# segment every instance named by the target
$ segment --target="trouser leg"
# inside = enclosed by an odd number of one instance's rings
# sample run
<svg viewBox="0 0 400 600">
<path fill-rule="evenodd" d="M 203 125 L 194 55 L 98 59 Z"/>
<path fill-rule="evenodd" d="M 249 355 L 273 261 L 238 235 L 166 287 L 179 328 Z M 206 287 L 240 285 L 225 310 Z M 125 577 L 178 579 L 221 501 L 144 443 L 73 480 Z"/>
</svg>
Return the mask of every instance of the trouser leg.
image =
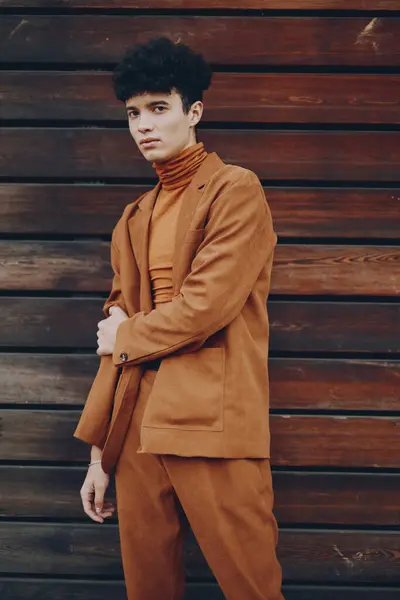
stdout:
<svg viewBox="0 0 400 600">
<path fill-rule="evenodd" d="M 203 553 L 227 600 L 284 600 L 281 591 L 282 571 L 276 556 L 275 548 L 278 540 L 278 527 L 273 512 L 273 496 L 272 481 L 269 459 L 228 459 L 184 458 L 173 456 L 163 456 L 162 460 Z"/>
<path fill-rule="evenodd" d="M 117 504 L 122 558 L 127 592 L 129 600 L 181 600 L 184 586 L 184 571 L 182 557 L 182 534 L 180 520 L 178 515 L 176 497 L 164 467 L 160 459 L 154 455 L 137 453 L 140 442 L 140 426 L 145 405 L 152 386 L 151 374 L 142 379 L 138 399 L 115 473 Z"/>
</svg>

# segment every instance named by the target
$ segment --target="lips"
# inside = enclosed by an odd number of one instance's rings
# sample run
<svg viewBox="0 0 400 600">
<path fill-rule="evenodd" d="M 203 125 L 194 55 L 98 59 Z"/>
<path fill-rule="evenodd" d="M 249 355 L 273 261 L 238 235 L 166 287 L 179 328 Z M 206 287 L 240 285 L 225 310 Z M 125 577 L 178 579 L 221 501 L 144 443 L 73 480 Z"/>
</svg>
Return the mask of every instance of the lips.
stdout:
<svg viewBox="0 0 400 600">
<path fill-rule="evenodd" d="M 151 145 L 156 143 L 160 140 L 156 139 L 148 138 L 150 139 L 142 140 L 140 143 L 140 145 L 145 146 Z"/>
</svg>

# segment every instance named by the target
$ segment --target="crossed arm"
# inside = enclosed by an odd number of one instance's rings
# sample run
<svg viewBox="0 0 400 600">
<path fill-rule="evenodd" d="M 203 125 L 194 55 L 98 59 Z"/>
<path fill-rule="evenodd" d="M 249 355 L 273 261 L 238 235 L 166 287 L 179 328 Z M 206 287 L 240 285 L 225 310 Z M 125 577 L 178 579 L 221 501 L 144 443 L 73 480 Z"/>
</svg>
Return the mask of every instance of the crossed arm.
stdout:
<svg viewBox="0 0 400 600">
<path fill-rule="evenodd" d="M 268 206 L 258 178 L 251 171 L 243 171 L 238 179 L 215 198 L 209 212 L 204 238 L 192 263 L 191 271 L 183 282 L 180 292 L 171 302 L 162 305 L 148 313 L 139 312 L 128 319 L 120 289 L 119 252 L 114 242 L 112 249 L 112 260 L 114 272 L 113 289 L 104 308 L 106 316 L 109 309 L 110 316 L 99 323 L 99 355 L 112 354 L 114 365 L 135 364 L 164 357 L 181 349 L 194 350 L 200 347 L 212 334 L 226 326 L 239 314 L 257 279 L 263 266 L 275 247 L 276 239 Z"/>
</svg>

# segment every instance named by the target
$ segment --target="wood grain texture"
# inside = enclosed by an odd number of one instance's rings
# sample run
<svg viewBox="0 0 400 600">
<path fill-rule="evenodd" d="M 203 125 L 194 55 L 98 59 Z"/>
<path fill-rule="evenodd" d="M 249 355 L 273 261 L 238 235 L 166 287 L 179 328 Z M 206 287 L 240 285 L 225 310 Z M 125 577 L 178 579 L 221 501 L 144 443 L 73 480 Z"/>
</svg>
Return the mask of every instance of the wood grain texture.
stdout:
<svg viewBox="0 0 400 600">
<path fill-rule="evenodd" d="M 5 7 L 56 8 L 96 8 L 103 9 L 107 8 L 156 9 L 191 10 L 214 9 L 230 9 L 234 8 L 245 10 L 257 9 L 274 10 L 300 10 L 305 11 L 322 9 L 327 11 L 341 10 L 339 11 L 356 10 L 392 11 L 399 8 L 397 0 L 242 0 L 233 7 L 229 0 L 100 0 L 2 0 L 1 5 Z"/>
<path fill-rule="evenodd" d="M 227 130 L 201 130 L 199 138 L 208 150 L 217 152 L 225 162 L 239 165 L 252 170 L 261 178 L 295 180 L 394 181 L 398 179 L 400 167 L 400 132 L 287 131 Z M 143 159 L 127 131 L 101 128 L 89 129 L 63 128 L 45 129 L 2 128 L 3 153 L 0 162 L 0 175 L 10 177 L 54 177 L 73 178 L 154 177 L 153 167 Z"/>
<path fill-rule="evenodd" d="M 121 58 L 127 47 L 138 42 L 144 42 L 156 36 L 165 35 L 176 41 L 187 43 L 196 51 L 201 52 L 211 64 L 234 65 L 279 65 L 396 66 L 400 65 L 400 19 L 395 17 L 322 17 L 306 16 L 302 17 L 250 16 L 244 17 L 226 16 L 163 16 L 153 15 L 105 16 L 98 17 L 91 15 L 7 15 L 2 18 L 3 34 L 1 61 L 15 64 L 66 63 L 88 63 L 113 64 Z"/>
<path fill-rule="evenodd" d="M 211 87 L 204 95 L 204 113 L 201 122 L 283 123 L 400 123 L 400 77 L 393 75 L 307 74 L 214 73 Z M 75 72 L 5 71 L 0 75 L 2 88 L 2 115 L 4 119 L 108 121 L 126 121 L 125 106 L 116 100 L 112 88 L 112 77 L 110 73 L 92 72 Z"/>
<path fill-rule="evenodd" d="M 363 417 L 323 415 L 318 416 L 285 414 L 271 416 L 271 432 L 272 438 L 271 461 L 274 466 L 301 466 L 369 468 L 400 468 L 400 417 Z M 0 413 L 0 454 L 3 460 L 23 461 L 44 460 L 67 462 L 86 461 L 88 457 L 88 445 L 72 437 L 81 411 L 61 410 L 22 410 L 2 409 Z"/>
<path fill-rule="evenodd" d="M 0 353 L 0 404 L 15 404 L 20 405 L 33 404 L 44 405 L 81 406 L 85 401 L 99 364 L 99 358 L 95 353 L 89 354 L 19 354 L 6 352 L 8 353 Z"/>
<path fill-rule="evenodd" d="M 92 580 L 54 579 L 50 581 L 38 578 L 33 579 L 23 578 L 0 578 L 0 590 L 3 600 L 48 600 L 107 600 L 111 597 L 115 600 L 126 600 L 126 592 L 122 581 L 105 581 L 97 582 Z M 341 600 L 397 600 L 400 591 L 400 587 L 388 587 L 341 586 L 305 585 L 283 584 L 283 592 L 286 600 L 337 600 L 339 596 Z M 212 583 L 187 583 L 184 600 L 224 600 L 224 596 L 218 586 Z"/>
<path fill-rule="evenodd" d="M 270 405 L 273 410 L 337 410 L 348 411 L 369 410 L 377 414 L 381 411 L 400 411 L 400 361 L 378 360 L 324 359 L 296 358 L 270 358 L 269 363 L 270 395 Z M 20 354 L 7 352 L 0 354 L 0 405 L 52 405 L 81 407 L 85 400 L 98 367 L 99 360 L 96 354 Z"/>
<path fill-rule="evenodd" d="M 400 348 L 400 305 L 380 303 L 345 303 L 323 302 L 319 303 L 297 302 L 278 302 L 270 301 L 269 306 L 271 333 L 271 349 L 277 351 L 308 352 L 361 352 L 370 354 L 399 352 Z"/>
<path fill-rule="evenodd" d="M 400 188 L 381 189 L 377 188 L 331 188 L 283 187 L 263 186 L 272 212 L 274 227 L 281 242 L 285 237 L 326 238 L 352 239 L 357 238 L 372 239 L 399 238 L 400 226 Z M 4 184 L 0 185 L 0 233 L 50 235 L 76 234 L 91 235 L 109 235 L 126 206 L 152 187 L 139 185 L 53 184 Z"/>
<path fill-rule="evenodd" d="M 328 359 L 313 359 L 295 358 L 289 359 L 269 358 L 270 387 L 270 398 L 271 408 L 276 410 L 283 409 L 340 410 L 346 411 L 361 410 L 379 411 L 384 410 L 400 411 L 400 361 L 390 361 Z"/>
<path fill-rule="evenodd" d="M 383 353 L 387 354 L 400 353 L 400 305 L 385 303 L 278 301 L 271 300 L 268 304 L 271 329 L 271 337 L 270 348 L 272 352 L 327 352 L 340 353 L 344 352 Z M 0 312 L 3 316 L 3 324 L 0 340 L 0 346 L 33 348 L 38 347 L 59 348 L 97 348 L 96 335 L 98 321 L 103 318 L 102 307 L 105 300 L 97 298 L 0 297 Z"/>
<path fill-rule="evenodd" d="M 354 246 L 286 245 L 278 244 L 275 253 L 271 286 L 271 293 L 293 295 L 316 295 L 321 294 L 344 295 L 362 295 L 395 296 L 400 294 L 400 246 L 372 246 L 366 247 Z M 0 290 L 46 290 L 92 292 L 108 292 L 111 286 L 112 274 L 109 255 L 109 246 L 108 242 L 90 241 L 32 241 L 26 242 L 0 241 Z"/>
<path fill-rule="evenodd" d="M 391 584 L 397 583 L 397 556 L 400 541 L 396 532 L 357 532 L 342 530 L 313 531 L 301 530 L 281 530 L 277 551 L 282 565 L 285 581 L 314 582 L 334 581 L 340 583 L 369 582 Z M 15 573 L 42 575 L 71 575 L 88 577 L 97 575 L 120 576 L 122 572 L 120 560 L 117 526 L 111 525 L 96 527 L 91 525 L 11 523 L 1 523 L 0 528 L 0 548 L 4 557 L 3 568 L 8 575 Z M 188 576 L 206 580 L 211 580 L 210 572 L 196 543 L 188 542 L 185 555 L 186 569 Z M 35 551 L 39 546 L 42 552 Z"/>
<path fill-rule="evenodd" d="M 305 472 L 289 471 L 273 471 L 273 479 L 275 500 L 274 513 L 280 525 L 301 524 L 339 525 L 348 526 L 360 525 L 365 526 L 398 526 L 400 522 L 400 511 L 397 500 L 400 489 L 400 475 L 387 473 Z M 85 518 L 82 508 L 79 492 L 86 474 L 86 467 L 0 466 L 0 478 L 7 484 L 0 490 L 0 516 L 16 518 L 76 519 Z M 112 479 L 106 497 L 115 502 L 115 490 Z"/>
</svg>

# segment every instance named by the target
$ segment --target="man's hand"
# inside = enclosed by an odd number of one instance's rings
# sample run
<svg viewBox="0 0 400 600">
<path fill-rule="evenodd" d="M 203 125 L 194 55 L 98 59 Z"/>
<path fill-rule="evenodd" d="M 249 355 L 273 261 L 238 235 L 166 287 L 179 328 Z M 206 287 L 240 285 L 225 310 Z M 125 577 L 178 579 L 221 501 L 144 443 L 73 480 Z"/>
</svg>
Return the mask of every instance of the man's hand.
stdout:
<svg viewBox="0 0 400 600">
<path fill-rule="evenodd" d="M 112 516 L 115 510 L 115 506 L 109 502 L 104 502 L 104 496 L 109 483 L 109 477 L 103 470 L 100 464 L 90 466 L 80 492 L 84 512 L 93 520 L 97 522 L 103 523 L 105 518 Z"/>
<path fill-rule="evenodd" d="M 128 315 L 118 306 L 111 306 L 109 310 L 109 317 L 99 322 L 97 335 L 98 347 L 97 354 L 100 356 L 113 354 L 118 326 L 124 321 L 128 319 Z"/>
</svg>

